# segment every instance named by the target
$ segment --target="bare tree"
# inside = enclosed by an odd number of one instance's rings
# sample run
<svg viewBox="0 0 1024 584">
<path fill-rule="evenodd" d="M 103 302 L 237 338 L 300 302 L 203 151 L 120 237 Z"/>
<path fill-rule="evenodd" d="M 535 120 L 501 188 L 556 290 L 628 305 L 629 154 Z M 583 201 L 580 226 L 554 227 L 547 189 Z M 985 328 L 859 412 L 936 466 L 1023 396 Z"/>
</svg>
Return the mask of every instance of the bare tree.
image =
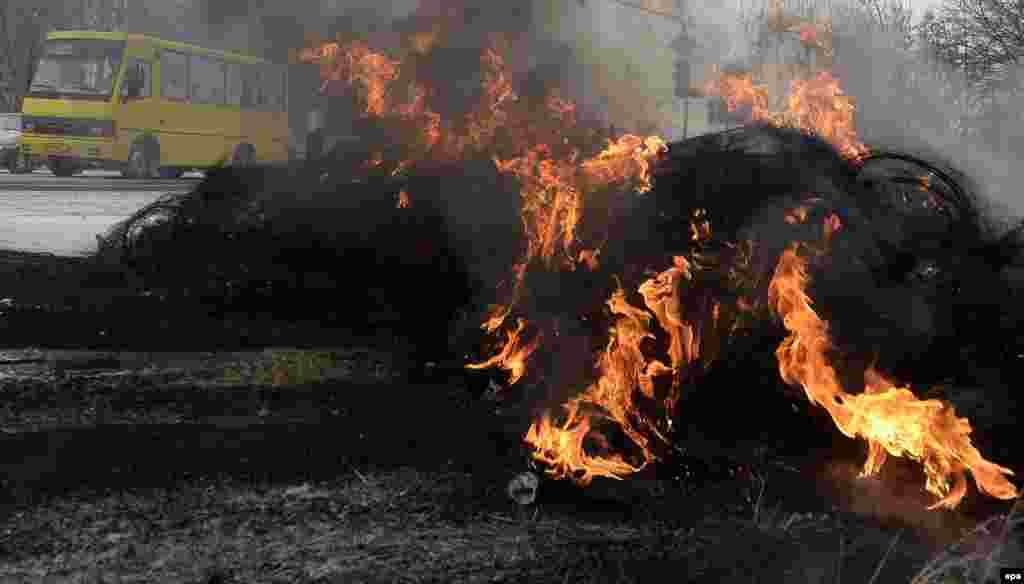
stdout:
<svg viewBox="0 0 1024 584">
<path fill-rule="evenodd" d="M 21 98 L 26 91 L 33 75 L 40 44 L 46 32 L 52 28 L 55 22 L 64 21 L 63 2 L 55 0 L 10 0 L 0 5 L 0 109 L 9 110 L 18 110 Z"/>
<path fill-rule="evenodd" d="M 114 31 L 119 30 L 122 23 L 122 18 L 125 0 L 68 0 L 65 5 L 66 23 L 75 28 L 100 31 Z"/>
<path fill-rule="evenodd" d="M 41 44 L 47 32 L 57 29 L 68 29 L 75 28 L 105 31 L 120 30 L 124 23 L 125 13 L 129 0 L 6 0 L 0 3 L 0 110 L 17 110 L 33 76 Z"/>
<path fill-rule="evenodd" d="M 963 72 L 969 82 L 980 91 L 991 91 L 995 85 L 1004 84 L 1024 57 L 1024 0 L 944 0 L 937 10 L 929 11 L 922 20 L 920 27 L 921 37 L 927 40 L 928 47 L 938 59 Z"/>
<path fill-rule="evenodd" d="M 1024 0 L 945 0 L 937 9 L 926 13 L 918 28 L 922 49 L 928 52 L 935 61 L 958 73 L 963 80 L 961 92 L 964 109 L 965 126 L 977 139 L 1002 151 L 1020 153 L 1024 146 L 1018 138 L 1024 128 L 1024 109 L 1020 105 L 1024 84 L 1021 73 L 1024 56 Z"/>
</svg>

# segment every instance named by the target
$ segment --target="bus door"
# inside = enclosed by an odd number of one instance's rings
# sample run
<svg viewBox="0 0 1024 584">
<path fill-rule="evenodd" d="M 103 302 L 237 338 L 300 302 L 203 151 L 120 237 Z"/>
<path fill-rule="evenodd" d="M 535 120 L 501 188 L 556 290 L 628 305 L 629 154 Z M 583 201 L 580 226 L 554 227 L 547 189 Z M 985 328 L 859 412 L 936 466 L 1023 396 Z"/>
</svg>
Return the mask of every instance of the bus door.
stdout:
<svg viewBox="0 0 1024 584">
<path fill-rule="evenodd" d="M 118 96 L 119 103 L 116 115 L 118 137 L 115 149 L 115 158 L 120 161 L 127 161 L 129 148 L 138 137 L 147 133 L 156 135 L 159 131 L 156 107 L 153 90 L 153 62 L 142 58 L 130 57 L 126 61 Z"/>
</svg>

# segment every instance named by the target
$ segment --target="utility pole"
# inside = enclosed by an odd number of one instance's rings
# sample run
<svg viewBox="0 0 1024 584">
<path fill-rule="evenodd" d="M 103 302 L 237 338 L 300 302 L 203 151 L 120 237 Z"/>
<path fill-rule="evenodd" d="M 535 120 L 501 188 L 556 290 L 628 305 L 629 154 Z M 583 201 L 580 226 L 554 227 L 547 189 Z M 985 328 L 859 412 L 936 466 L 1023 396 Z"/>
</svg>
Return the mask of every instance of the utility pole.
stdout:
<svg viewBox="0 0 1024 584">
<path fill-rule="evenodd" d="M 685 27 L 681 34 L 670 44 L 676 55 L 676 59 L 674 68 L 675 96 L 683 100 L 683 139 L 688 139 L 689 111 L 689 102 L 692 79 L 692 59 L 695 51 L 698 47 L 698 43 L 688 35 Z"/>
<path fill-rule="evenodd" d="M 689 110 L 689 96 L 686 96 L 683 101 L 684 106 L 683 121 L 683 138 L 684 140 L 688 138 L 688 132 Z"/>
<path fill-rule="evenodd" d="M 683 100 L 683 140 L 688 137 L 689 97 L 689 90 L 691 82 L 691 67 L 688 60 L 678 59 L 674 65 L 675 96 Z"/>
<path fill-rule="evenodd" d="M 678 23 L 682 30 L 670 47 L 676 54 L 677 59 L 674 65 L 675 88 L 674 97 L 683 100 L 683 129 L 684 139 L 688 136 L 689 103 L 691 78 L 691 61 L 694 51 L 697 47 L 695 40 L 689 37 L 692 21 L 691 15 L 683 9 L 684 4 L 680 1 L 675 2 L 675 10 L 664 9 L 646 4 L 641 0 L 601 0 L 606 2 L 635 10 L 651 16 Z M 587 6 L 587 0 L 576 0 L 580 6 Z M 679 111 L 673 106 L 673 113 Z"/>
</svg>

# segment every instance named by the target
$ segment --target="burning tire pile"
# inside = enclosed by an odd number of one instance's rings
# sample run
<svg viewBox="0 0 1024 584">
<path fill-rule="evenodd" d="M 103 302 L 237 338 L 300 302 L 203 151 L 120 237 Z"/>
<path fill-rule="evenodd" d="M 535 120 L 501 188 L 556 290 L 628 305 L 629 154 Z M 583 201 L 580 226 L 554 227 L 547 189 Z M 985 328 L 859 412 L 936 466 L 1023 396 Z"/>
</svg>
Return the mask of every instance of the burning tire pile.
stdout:
<svg viewBox="0 0 1024 584">
<path fill-rule="evenodd" d="M 346 328 L 371 330 L 388 321 L 414 346 L 414 361 L 456 365 L 467 354 L 469 370 L 496 370 L 531 420 L 523 438 L 549 475 L 587 485 L 594 477 L 623 478 L 678 453 L 677 428 L 694 422 L 687 399 L 703 404 L 702 416 L 740 396 L 756 406 L 776 400 L 777 383 L 758 389 L 768 370 L 825 412 L 842 434 L 869 443 L 864 475 L 875 474 L 889 455 L 919 461 L 938 507 L 955 507 L 964 496 L 969 475 L 984 493 L 1002 499 L 1017 497 L 1011 470 L 986 459 L 972 441 L 972 426 L 947 399 L 926 399 L 916 384 L 979 383 L 954 361 L 970 350 L 980 364 L 992 348 L 983 331 L 1006 325 L 1006 314 L 992 307 L 991 289 L 1009 290 L 1005 271 L 1019 255 L 1015 236 L 994 237 L 961 176 L 905 153 L 877 153 L 858 141 L 837 80 L 826 75 L 797 86 L 788 113 L 756 115 L 747 127 L 669 145 L 657 136 L 613 135 L 562 95 L 557 84 L 517 77 L 505 62 L 515 38 L 493 33 L 448 48 L 443 28 L 417 33 L 401 58 L 361 41 L 327 43 L 299 52 L 297 59 L 321 66 L 324 94 L 348 101 L 361 114 L 362 142 L 299 167 L 215 172 L 195 192 L 147 207 L 110 236 L 104 254 L 116 253 L 162 290 L 203 298 L 206 305 L 314 319 L 326 314 Z M 774 359 L 753 370 L 748 389 L 707 389 L 742 352 L 773 346 Z M 208 287 L 187 291 L 182 283 L 198 281 L 190 259 L 170 260 L 183 244 L 203 248 Z M 722 82 L 711 89 L 738 103 L 755 97 Z M 487 304 L 482 335 L 465 324 Z M 452 75 L 474 90 L 451 93 Z M 938 358 L 949 366 L 924 365 Z"/>
<path fill-rule="evenodd" d="M 796 88 L 804 92 L 785 115 L 764 115 L 746 127 L 669 144 L 658 136 L 613 132 L 591 118 L 553 83 L 514 73 L 505 58 L 517 41 L 503 34 L 481 35 L 449 51 L 444 25 L 411 34 L 400 54 L 356 40 L 306 48 L 296 58 L 321 66 L 324 93 L 351 103 L 360 114 L 361 142 L 293 167 L 214 171 L 194 192 L 148 206 L 109 234 L 96 258 L 121 267 L 171 301 L 203 307 L 213 315 L 271 312 L 280 319 L 320 321 L 326 328 L 366 334 L 385 327 L 412 346 L 411 361 L 490 382 L 510 413 L 492 419 L 514 427 L 537 475 L 514 471 L 507 495 L 523 505 L 534 503 L 539 489 L 599 485 L 654 474 L 674 475 L 707 449 L 690 451 L 687 440 L 702 432 L 715 441 L 792 442 L 799 451 L 810 432 L 854 439 L 868 448 L 859 475 L 876 476 L 891 458 L 912 461 L 932 509 L 956 509 L 974 484 L 980 494 L 1001 501 L 1019 497 L 1009 465 L 1019 461 L 999 432 L 974 434 L 974 428 L 1013 427 L 1016 411 L 1008 382 L 1019 369 L 1015 272 L 1024 245 L 1015 232 L 1000 234 L 989 224 L 965 177 L 908 153 L 880 153 L 858 142 L 836 80 L 826 75 Z M 377 438 L 399 450 L 404 435 L 387 427 L 389 396 L 374 395 Z M 428 395 L 400 402 L 430 412 Z M 726 463 L 729 472 L 752 476 L 749 466 Z M 408 426 L 427 430 L 446 421 L 417 421 Z M 449 61 L 470 70 L 450 80 Z M 487 445 L 459 449 L 485 454 Z"/>
<path fill-rule="evenodd" d="M 497 341 L 490 357 L 468 367 L 505 369 L 512 390 L 521 385 L 535 417 L 524 438 L 550 474 L 586 485 L 596 476 L 622 478 L 666 457 L 673 447 L 672 423 L 736 336 L 781 320 L 784 338 L 775 352 L 781 377 L 827 411 L 842 434 L 869 442 L 864 475 L 876 473 L 887 456 L 906 456 L 922 462 L 936 507 L 955 507 L 965 494 L 968 471 L 983 492 L 999 498 L 1016 498 L 1010 470 L 986 460 L 970 440 L 971 426 L 948 401 L 921 399 L 879 367 L 940 354 L 946 339 L 961 338 L 969 325 L 959 318 L 968 279 L 999 281 L 1015 244 L 990 238 L 969 195 L 951 174 L 909 155 L 872 153 L 852 132 L 852 108 L 839 98 L 838 80 L 826 75 L 794 87 L 789 112 L 753 116 L 761 121 L 745 128 L 667 146 L 658 137 L 610 136 L 599 149 L 578 129 L 592 127 L 554 87 L 539 97 L 517 95 L 503 61 L 499 34 L 480 49 L 479 81 L 483 89 L 458 112 L 436 108 L 446 98 L 422 65 L 446 54 L 427 43 L 417 46 L 407 63 L 376 53 L 363 43 L 331 43 L 303 52 L 301 58 L 321 65 L 326 93 L 366 89 L 356 97 L 367 118 L 385 120 L 410 147 L 367 157 L 368 165 L 388 167 L 394 176 L 489 152 L 499 172 L 518 182 L 525 248 L 510 269 L 510 283 L 482 326 Z M 415 190 L 402 190 L 400 210 L 418 199 Z M 729 97 L 734 102 L 757 98 L 736 89 Z M 721 83 L 712 91 L 734 91 Z"/>
</svg>

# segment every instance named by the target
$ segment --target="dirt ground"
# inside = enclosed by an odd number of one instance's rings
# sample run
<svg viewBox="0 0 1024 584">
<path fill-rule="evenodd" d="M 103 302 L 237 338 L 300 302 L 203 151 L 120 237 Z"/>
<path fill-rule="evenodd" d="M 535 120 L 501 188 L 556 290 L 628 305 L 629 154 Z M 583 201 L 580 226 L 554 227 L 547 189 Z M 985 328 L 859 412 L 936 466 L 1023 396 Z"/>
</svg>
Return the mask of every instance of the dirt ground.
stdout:
<svg viewBox="0 0 1024 584">
<path fill-rule="evenodd" d="M 409 345 L 380 326 L 374 338 L 358 337 L 315 323 L 281 324 L 247 315 L 213 317 L 185 311 L 173 313 L 153 294 L 118 300 L 136 316 L 112 322 L 106 308 L 128 288 L 122 281 L 83 287 L 65 259 L 0 255 L 0 269 L 9 285 L 0 300 L 0 460 L 0 582 L 178 582 L 191 584 L 285 582 L 664 582 L 666 573 L 679 582 L 983 582 L 1001 565 L 1024 566 L 1011 502 L 992 501 L 974 492 L 953 512 L 928 511 L 921 470 L 910 462 L 891 461 L 878 479 L 857 479 L 865 447 L 838 435 L 824 414 L 805 403 L 776 402 L 768 384 L 763 399 L 723 411 L 721 396 L 686 396 L 691 425 L 678 432 L 679 457 L 623 481 L 599 480 L 585 488 L 544 478 L 520 444 L 529 413 L 482 390 L 481 379 L 445 363 L 426 379 L 410 379 Z M 542 478 L 533 503 L 515 504 L 505 492 L 511 479 L 526 472 Z M 1013 468 L 1014 441 L 1004 429 L 997 452 L 987 443 L 981 450 Z M 82 291 L 67 308 L 66 290 Z M 992 440 L 990 429 L 978 428 L 979 439 Z M 23 349 L 46 340 L 50 349 Z M 971 420 L 991 418 L 979 409 Z"/>
<path fill-rule="evenodd" d="M 959 511 L 926 511 L 920 472 L 911 463 L 890 465 L 879 479 L 857 480 L 858 444 L 837 452 L 808 449 L 801 457 L 772 449 L 770 440 L 729 444 L 692 432 L 687 438 L 687 463 L 651 469 L 628 481 L 597 481 L 586 489 L 542 478 L 534 503 L 518 506 L 505 493 L 510 478 L 532 470 L 518 440 L 523 427 L 522 413 L 476 394 L 462 373 L 440 374 L 426 384 L 404 380 L 379 349 L 347 349 L 324 351 L 258 351 L 159 358 L 51 353 L 0 369 L 0 582 L 662 582 L 667 574 L 682 582 L 911 582 L 978 582 L 1000 562 L 1021 565 L 1017 536 L 1003 532 L 1012 502 L 991 502 L 973 492 Z M 984 530 L 971 534 L 987 518 Z"/>
</svg>

